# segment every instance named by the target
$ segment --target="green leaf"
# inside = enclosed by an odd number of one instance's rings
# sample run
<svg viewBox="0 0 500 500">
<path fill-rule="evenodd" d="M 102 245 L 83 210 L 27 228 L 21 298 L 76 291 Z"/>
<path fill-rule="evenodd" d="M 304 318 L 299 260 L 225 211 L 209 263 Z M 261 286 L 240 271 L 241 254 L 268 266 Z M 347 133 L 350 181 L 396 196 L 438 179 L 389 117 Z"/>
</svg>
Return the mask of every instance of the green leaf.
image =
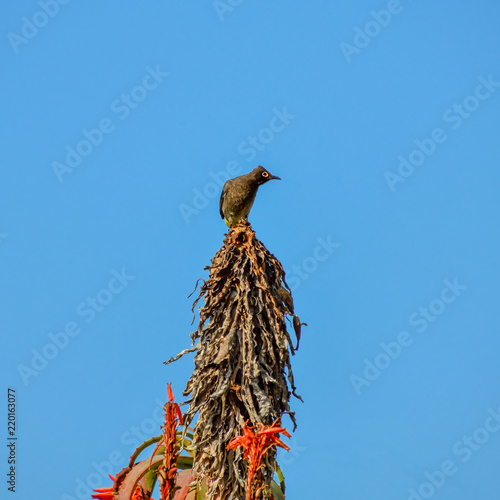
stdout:
<svg viewBox="0 0 500 500">
<path fill-rule="evenodd" d="M 157 481 L 158 475 L 158 469 L 162 463 L 161 461 L 154 464 L 149 470 L 143 478 L 142 477 L 141 483 L 146 491 L 151 494 L 154 488 Z"/>
<path fill-rule="evenodd" d="M 285 481 L 283 473 L 279 465 L 276 465 L 276 472 L 278 476 L 279 482 L 280 480 L 280 485 L 283 495 L 285 494 Z"/>
<path fill-rule="evenodd" d="M 162 446 L 159 446 L 154 454 L 155 456 L 158 455 L 164 455 L 165 450 L 165 446 L 164 445 L 160 445 Z"/>
<path fill-rule="evenodd" d="M 178 457 L 177 462 L 177 467 L 180 469 L 191 469 L 193 466 L 193 458 L 190 456 L 184 456 L 182 455 Z"/>
<path fill-rule="evenodd" d="M 151 438 L 143 443 L 135 450 L 130 459 L 129 464 L 130 467 L 134 467 L 133 466 L 137 458 L 140 454 L 145 449 L 151 445 L 160 441 L 163 437 L 162 435 Z"/>
<path fill-rule="evenodd" d="M 273 480 L 271 483 L 271 491 L 273 496 L 275 500 L 285 500 L 284 492 L 283 492 L 281 487 Z"/>
<path fill-rule="evenodd" d="M 197 482 L 198 486 L 198 493 L 197 500 L 206 500 L 207 491 L 208 489 L 205 481 L 199 481 Z"/>
</svg>

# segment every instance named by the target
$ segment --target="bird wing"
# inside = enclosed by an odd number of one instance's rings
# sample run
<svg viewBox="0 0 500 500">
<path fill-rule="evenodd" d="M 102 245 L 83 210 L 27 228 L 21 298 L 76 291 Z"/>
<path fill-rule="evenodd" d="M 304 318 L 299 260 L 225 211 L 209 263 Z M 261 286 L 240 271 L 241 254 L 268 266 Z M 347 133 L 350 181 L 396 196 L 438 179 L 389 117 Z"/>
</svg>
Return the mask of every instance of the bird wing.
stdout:
<svg viewBox="0 0 500 500">
<path fill-rule="evenodd" d="M 229 179 L 228 181 L 226 181 L 222 189 L 219 208 L 221 217 L 223 220 L 225 217 L 223 211 L 223 205 L 226 194 L 228 189 L 228 185 L 230 181 Z"/>
</svg>

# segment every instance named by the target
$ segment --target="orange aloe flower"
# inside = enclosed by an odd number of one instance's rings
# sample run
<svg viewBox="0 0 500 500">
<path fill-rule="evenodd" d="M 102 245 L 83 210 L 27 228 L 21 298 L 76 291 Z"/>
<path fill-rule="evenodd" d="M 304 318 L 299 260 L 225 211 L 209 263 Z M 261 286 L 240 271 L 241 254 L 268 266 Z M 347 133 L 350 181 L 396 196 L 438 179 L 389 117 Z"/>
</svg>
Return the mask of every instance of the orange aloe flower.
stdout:
<svg viewBox="0 0 500 500">
<path fill-rule="evenodd" d="M 281 447 L 288 451 L 289 447 L 278 438 L 280 433 L 290 438 L 290 435 L 285 428 L 277 426 L 279 419 L 270 426 L 264 426 L 261 422 L 255 426 L 249 427 L 248 420 L 243 428 L 243 435 L 234 437 L 227 446 L 227 449 L 235 449 L 242 446 L 244 450 L 244 459 L 246 459 L 248 464 L 247 481 L 247 494 L 246 499 L 251 500 L 254 496 L 254 487 L 257 486 L 254 482 L 255 477 L 260 484 L 260 469 L 263 460 L 271 447 Z M 255 431 L 256 427 L 259 430 Z"/>
<path fill-rule="evenodd" d="M 97 493 L 91 497 L 98 500 L 115 500 L 115 495 L 113 492 L 115 485 L 117 479 L 110 475 L 109 476 L 114 483 L 112 487 L 98 488 L 94 489 Z M 137 486 L 130 500 L 143 500 L 143 492 L 141 486 L 137 485 Z M 151 500 L 155 500 L 152 497 Z"/>
<path fill-rule="evenodd" d="M 93 490 L 98 493 L 92 495 L 92 498 L 100 500 L 113 500 L 114 498 L 113 490 L 114 488 L 115 479 L 113 476 L 109 475 L 109 476 L 113 482 L 113 486 L 112 487 L 102 488 L 97 488 Z"/>
<path fill-rule="evenodd" d="M 163 466 L 160 473 L 162 479 L 161 496 L 162 500 L 173 500 L 177 488 L 176 481 L 178 451 L 177 438 L 177 428 L 179 424 L 182 424 L 183 418 L 178 404 L 174 402 L 174 398 L 170 383 L 167 387 L 168 401 L 165 405 L 165 422 L 163 428 L 163 444 L 165 448 Z"/>
<path fill-rule="evenodd" d="M 142 490 L 141 486 L 137 485 L 133 495 L 132 494 L 131 500 L 144 500 L 143 490 Z M 152 497 L 151 500 L 154 500 Z"/>
</svg>

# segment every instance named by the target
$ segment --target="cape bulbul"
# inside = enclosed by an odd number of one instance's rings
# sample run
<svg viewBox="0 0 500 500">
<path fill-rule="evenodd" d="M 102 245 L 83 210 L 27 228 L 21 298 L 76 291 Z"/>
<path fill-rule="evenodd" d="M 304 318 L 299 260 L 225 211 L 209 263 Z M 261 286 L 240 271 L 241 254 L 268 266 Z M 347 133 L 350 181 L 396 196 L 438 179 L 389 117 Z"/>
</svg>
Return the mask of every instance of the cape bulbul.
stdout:
<svg viewBox="0 0 500 500">
<path fill-rule="evenodd" d="M 272 179 L 282 180 L 279 177 L 271 175 L 264 167 L 259 166 L 249 173 L 235 178 L 227 180 L 223 187 L 220 200 L 220 214 L 228 226 L 232 227 L 242 219 L 247 219 L 255 199 L 259 187 Z"/>
</svg>

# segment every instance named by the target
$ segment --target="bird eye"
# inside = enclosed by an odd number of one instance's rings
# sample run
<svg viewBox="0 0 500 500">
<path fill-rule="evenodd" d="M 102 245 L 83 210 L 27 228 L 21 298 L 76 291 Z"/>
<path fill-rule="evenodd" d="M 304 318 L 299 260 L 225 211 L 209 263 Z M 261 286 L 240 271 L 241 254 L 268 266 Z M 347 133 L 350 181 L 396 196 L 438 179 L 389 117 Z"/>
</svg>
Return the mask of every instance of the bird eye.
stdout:
<svg viewBox="0 0 500 500">
<path fill-rule="evenodd" d="M 269 173 L 267 172 L 263 172 L 262 175 L 264 177 L 268 177 L 269 175 Z"/>
</svg>

